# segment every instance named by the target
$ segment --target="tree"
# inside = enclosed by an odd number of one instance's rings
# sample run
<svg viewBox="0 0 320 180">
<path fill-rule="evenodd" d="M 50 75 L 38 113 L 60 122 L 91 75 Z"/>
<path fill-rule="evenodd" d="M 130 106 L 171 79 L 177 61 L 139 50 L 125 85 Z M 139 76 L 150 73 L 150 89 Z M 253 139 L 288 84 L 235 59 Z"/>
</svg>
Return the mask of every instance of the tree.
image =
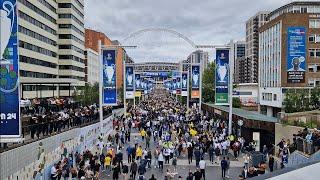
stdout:
<svg viewBox="0 0 320 180">
<path fill-rule="evenodd" d="M 320 88 L 317 87 L 311 90 L 310 105 L 312 108 L 313 109 L 319 109 L 320 107 Z"/>
<path fill-rule="evenodd" d="M 239 97 L 233 97 L 232 101 L 233 99 L 233 102 L 232 107 L 237 108 L 241 108 L 241 101 Z"/>
<path fill-rule="evenodd" d="M 99 85 L 100 84 L 96 83 L 93 85 L 92 85 L 89 83 L 82 87 L 80 88 L 79 93 L 75 93 L 74 96 L 75 100 L 84 106 L 91 105 L 95 103 L 98 104 L 99 102 Z"/>
<path fill-rule="evenodd" d="M 210 62 L 212 63 L 209 63 L 207 68 L 204 70 L 202 78 L 202 101 L 206 103 L 209 102 L 214 102 L 215 98 L 215 66 L 214 62 Z"/>
<path fill-rule="evenodd" d="M 286 91 L 284 100 L 285 112 L 290 113 L 308 111 L 318 109 L 320 104 L 320 92 L 319 88 L 315 88 L 311 90 L 305 89 L 290 89 Z"/>
</svg>

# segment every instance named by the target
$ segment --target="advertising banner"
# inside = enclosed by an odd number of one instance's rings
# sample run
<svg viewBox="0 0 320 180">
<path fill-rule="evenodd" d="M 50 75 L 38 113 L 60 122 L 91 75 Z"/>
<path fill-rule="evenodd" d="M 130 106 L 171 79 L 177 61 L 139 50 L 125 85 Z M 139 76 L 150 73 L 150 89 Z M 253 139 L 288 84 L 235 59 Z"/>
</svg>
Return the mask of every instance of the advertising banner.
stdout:
<svg viewBox="0 0 320 180">
<path fill-rule="evenodd" d="M 126 91 L 126 99 L 134 99 L 135 95 L 134 91 Z"/>
<path fill-rule="evenodd" d="M 188 82 L 189 84 L 188 79 L 188 72 L 183 72 L 181 78 L 181 92 L 182 90 L 181 95 L 184 96 L 188 96 Z"/>
<path fill-rule="evenodd" d="M 306 31 L 305 27 L 288 27 L 287 36 L 287 79 L 288 83 L 303 83 L 305 82 L 306 60 Z"/>
<path fill-rule="evenodd" d="M 117 105 L 117 99 L 116 80 L 116 60 L 115 62 L 116 55 L 116 50 L 103 50 L 102 53 L 103 69 L 102 73 L 103 85 L 103 101 L 102 101 L 104 105 Z"/>
<path fill-rule="evenodd" d="M 217 49 L 216 51 L 216 55 L 215 68 L 216 66 L 215 83 L 216 88 L 215 95 L 215 104 L 218 105 L 228 105 L 229 103 L 228 90 L 229 92 L 228 84 L 229 86 L 229 49 Z"/>
<path fill-rule="evenodd" d="M 133 66 L 129 66 L 127 65 L 125 69 L 125 72 L 126 76 L 125 74 L 126 84 L 126 99 L 134 99 L 135 95 L 134 97 L 134 85 L 135 87 L 134 78 L 134 68 Z"/>
<path fill-rule="evenodd" d="M 141 91 L 135 91 L 135 97 L 141 97 Z"/>
<path fill-rule="evenodd" d="M 133 91 L 134 89 L 134 67 L 132 66 L 126 66 L 126 77 L 125 75 L 126 79 L 126 90 L 129 91 Z"/>
<path fill-rule="evenodd" d="M 0 11 L 1 15 L 0 22 L 1 27 L 0 32 L 1 32 L 0 43 L 0 66 L 1 64 L 0 75 L 1 78 L 0 83 L 0 113 L 1 117 L 0 122 L 0 138 L 19 138 L 21 135 L 20 108 L 19 103 L 20 99 L 19 92 L 19 64 L 18 41 L 17 32 L 18 28 L 17 15 L 17 4 L 16 0 L 1 0 L 0 7 Z"/>
<path fill-rule="evenodd" d="M 191 75 L 192 79 L 192 83 L 191 88 L 192 86 L 191 98 L 200 98 L 200 82 L 201 84 L 200 79 L 200 65 L 192 65 L 191 69 L 192 77 Z"/>
<path fill-rule="evenodd" d="M 177 94 L 180 95 L 181 93 L 181 77 L 177 77 L 176 80 L 177 85 L 177 89 L 175 90 L 177 90 Z"/>
<path fill-rule="evenodd" d="M 138 91 L 142 90 L 141 75 L 139 74 L 135 74 L 135 90 Z"/>
<path fill-rule="evenodd" d="M 172 82 L 172 90 L 173 94 L 176 94 L 177 90 L 177 79 L 173 79 Z"/>
</svg>

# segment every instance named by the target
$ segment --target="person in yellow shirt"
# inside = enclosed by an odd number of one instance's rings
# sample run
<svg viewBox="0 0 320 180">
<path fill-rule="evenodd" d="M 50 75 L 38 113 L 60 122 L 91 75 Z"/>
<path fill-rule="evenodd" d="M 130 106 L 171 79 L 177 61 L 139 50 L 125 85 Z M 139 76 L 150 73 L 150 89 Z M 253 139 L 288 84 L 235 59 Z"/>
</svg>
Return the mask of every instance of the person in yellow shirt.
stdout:
<svg viewBox="0 0 320 180">
<path fill-rule="evenodd" d="M 137 160 L 141 159 L 143 152 L 142 148 L 143 147 L 139 146 L 136 151 L 136 154 Z"/>
<path fill-rule="evenodd" d="M 112 159 L 110 154 L 109 154 L 105 157 L 104 164 L 106 168 L 106 170 L 109 170 L 110 168 Z"/>
<path fill-rule="evenodd" d="M 143 128 L 140 132 L 141 138 L 142 136 L 142 140 L 143 142 L 146 134 L 146 132 Z"/>
</svg>

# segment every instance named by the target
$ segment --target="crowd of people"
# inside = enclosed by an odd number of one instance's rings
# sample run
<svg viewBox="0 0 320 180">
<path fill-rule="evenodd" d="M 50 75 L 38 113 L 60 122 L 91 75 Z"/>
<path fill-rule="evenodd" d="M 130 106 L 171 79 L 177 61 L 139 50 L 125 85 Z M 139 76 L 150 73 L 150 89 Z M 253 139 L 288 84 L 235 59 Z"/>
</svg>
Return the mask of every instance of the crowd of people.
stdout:
<svg viewBox="0 0 320 180">
<path fill-rule="evenodd" d="M 182 179 L 193 180 L 210 179 L 207 174 L 209 165 L 220 167 L 221 171 L 221 178 L 230 178 L 231 174 L 230 167 L 231 161 L 237 161 L 238 158 L 244 158 L 243 171 L 239 171 L 239 179 L 244 179 L 254 177 L 265 173 L 269 162 L 269 169 L 272 171 L 270 164 L 275 162 L 272 156 L 268 156 L 268 160 L 261 161 L 258 166 L 251 166 L 249 156 L 243 151 L 246 143 L 244 139 L 233 134 L 228 134 L 227 122 L 218 118 L 201 115 L 196 107 L 188 109 L 163 90 L 156 89 L 144 100 L 134 107 L 128 107 L 127 113 L 120 117 L 114 118 L 112 123 L 114 131 L 106 137 L 100 137 L 95 150 L 86 149 L 82 153 L 77 152 L 68 158 L 64 158 L 51 169 L 51 179 L 57 179 L 71 177 L 75 179 L 111 179 L 115 180 L 122 179 L 126 180 L 165 179 Z M 183 165 L 189 167 L 195 167 L 189 169 L 188 173 L 183 173 L 176 167 Z"/>
<path fill-rule="evenodd" d="M 27 99 L 21 99 L 21 110 L 23 119 L 28 119 L 28 121 L 23 123 L 23 134 L 26 135 L 30 133 L 32 139 L 54 134 L 59 133 L 63 130 L 68 129 L 75 126 L 79 126 L 83 124 L 95 121 L 99 118 L 99 111 L 97 105 L 95 104 L 88 106 L 83 106 L 79 103 L 74 102 L 73 98 L 47 98 L 41 99 L 35 98 L 31 100 Z M 113 109 L 110 107 L 104 107 L 104 115 L 111 114 Z"/>
<path fill-rule="evenodd" d="M 192 108 L 188 109 L 183 105 L 178 102 L 163 90 L 155 90 L 148 98 L 141 102 L 135 107 L 128 107 L 127 113 L 122 117 L 114 118 L 112 123 L 114 131 L 106 137 L 100 137 L 97 146 L 98 151 L 94 152 L 87 149 L 81 153 L 77 152 L 69 158 L 64 158 L 52 168 L 51 175 L 52 179 L 63 177 L 71 177 L 77 179 L 126 179 L 124 180 L 135 179 L 142 180 L 147 179 L 154 180 L 158 178 L 157 173 L 161 173 L 164 179 L 185 179 L 190 180 L 211 179 L 206 176 L 209 164 L 217 166 L 221 168 L 221 178 L 230 178 L 230 166 L 231 158 L 236 160 L 242 152 L 245 142 L 244 138 L 228 133 L 226 121 L 219 119 L 211 118 L 201 115 L 197 108 Z M 245 178 L 253 177 L 259 174 L 263 174 L 266 168 L 264 161 L 257 167 L 249 167 L 249 157 L 242 173 L 239 170 L 239 174 Z M 186 174 L 179 174 L 178 165 L 184 162 L 188 166 L 195 167 L 195 171 L 191 170 Z"/>
</svg>

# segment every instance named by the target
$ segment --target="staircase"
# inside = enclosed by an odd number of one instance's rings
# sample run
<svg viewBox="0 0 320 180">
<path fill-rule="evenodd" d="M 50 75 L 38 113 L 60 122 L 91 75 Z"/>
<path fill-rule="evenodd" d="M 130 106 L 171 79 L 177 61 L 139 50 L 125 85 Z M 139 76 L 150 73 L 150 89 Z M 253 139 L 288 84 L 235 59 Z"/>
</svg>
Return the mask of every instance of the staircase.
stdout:
<svg viewBox="0 0 320 180">
<path fill-rule="evenodd" d="M 298 165 L 307 163 L 311 162 L 320 161 L 320 150 L 315 153 L 311 155 L 304 154 L 303 152 L 296 150 L 289 156 L 288 161 L 287 167 L 293 167 Z"/>
</svg>

